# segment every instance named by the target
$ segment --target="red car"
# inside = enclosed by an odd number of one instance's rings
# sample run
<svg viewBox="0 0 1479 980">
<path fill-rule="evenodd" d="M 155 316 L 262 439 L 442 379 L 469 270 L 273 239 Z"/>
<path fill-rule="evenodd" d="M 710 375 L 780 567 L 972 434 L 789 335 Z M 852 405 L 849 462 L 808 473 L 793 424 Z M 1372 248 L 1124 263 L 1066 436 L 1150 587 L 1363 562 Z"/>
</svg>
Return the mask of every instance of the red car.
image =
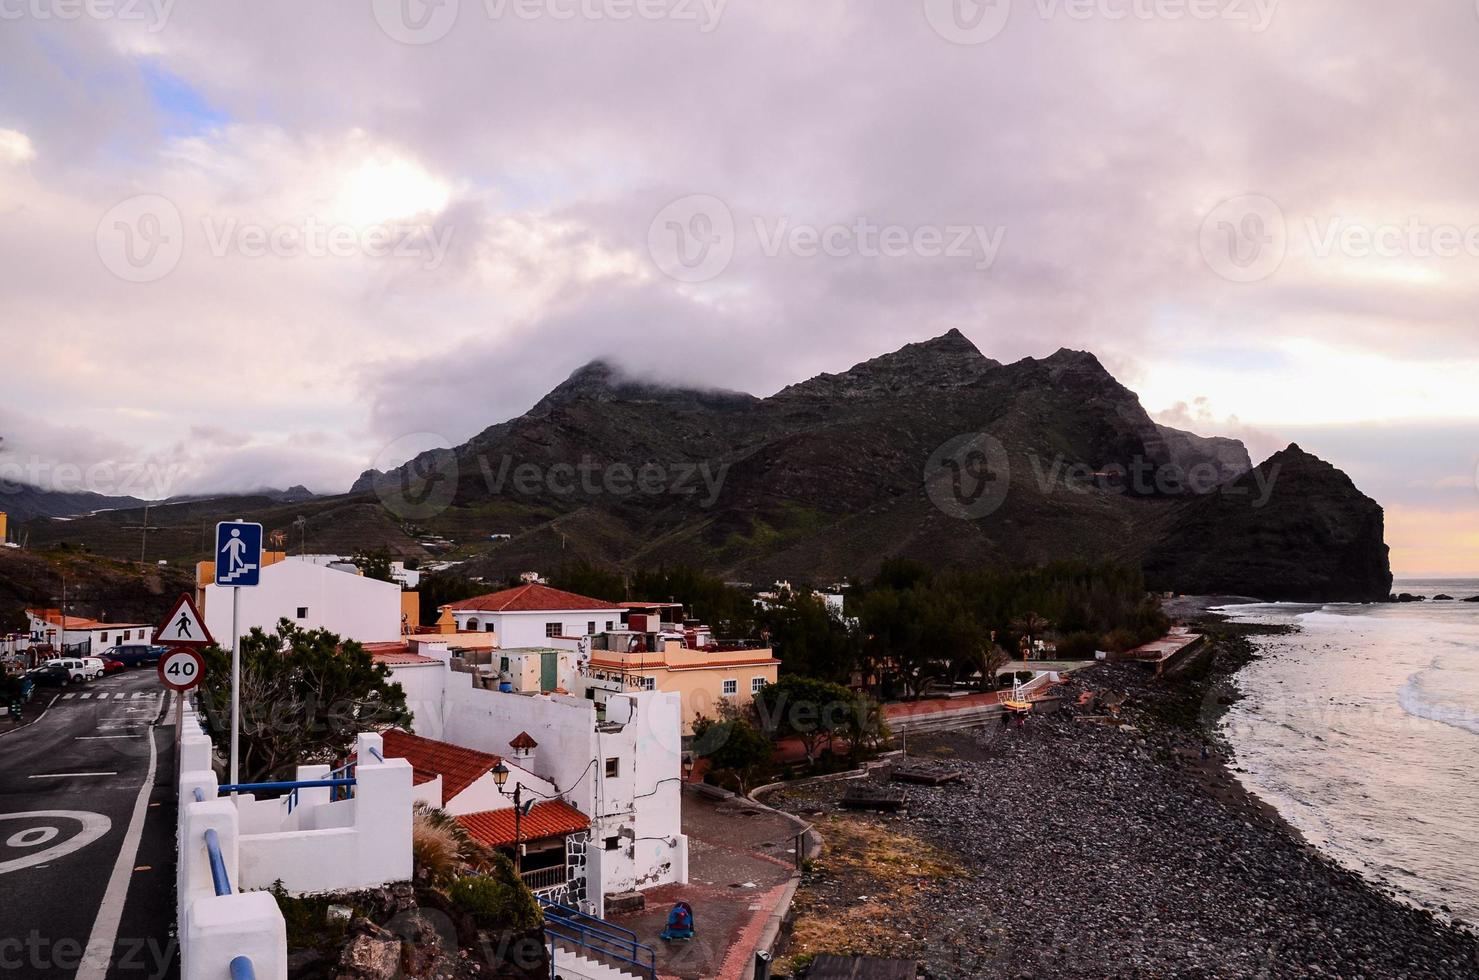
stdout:
<svg viewBox="0 0 1479 980">
<path fill-rule="evenodd" d="M 104 658 L 103 663 L 104 675 L 110 675 L 125 670 L 126 666 L 123 662 L 115 659 Z"/>
</svg>

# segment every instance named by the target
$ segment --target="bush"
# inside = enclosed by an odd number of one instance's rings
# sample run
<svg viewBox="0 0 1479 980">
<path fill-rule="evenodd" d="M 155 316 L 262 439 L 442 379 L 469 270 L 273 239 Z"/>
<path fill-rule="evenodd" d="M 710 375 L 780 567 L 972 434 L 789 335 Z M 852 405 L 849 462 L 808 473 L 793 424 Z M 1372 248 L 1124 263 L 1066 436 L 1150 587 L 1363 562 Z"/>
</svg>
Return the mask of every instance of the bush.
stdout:
<svg viewBox="0 0 1479 980">
<path fill-rule="evenodd" d="M 1123 628 L 1112 631 L 1104 636 L 1103 641 L 1104 648 L 1108 651 L 1116 654 L 1123 653 L 1140 645 L 1140 641 L 1133 631 Z"/>
<path fill-rule="evenodd" d="M 413 813 L 412 846 L 414 867 L 418 875 L 424 873 L 432 883 L 444 882 L 467 870 L 478 870 L 487 867 L 490 859 L 487 851 L 452 817 L 442 810 L 431 807 L 423 802 L 416 802 Z"/>
<path fill-rule="evenodd" d="M 471 915 L 478 928 L 523 931 L 539 927 L 543 922 L 543 916 L 532 893 L 515 872 L 511 861 L 501 854 L 494 854 L 487 875 L 466 875 L 456 879 L 448 892 L 455 908 Z"/>
<path fill-rule="evenodd" d="M 1098 647 L 1098 638 L 1092 632 L 1074 632 L 1060 639 L 1056 649 L 1056 658 L 1063 660 L 1086 660 L 1093 659 Z"/>
</svg>

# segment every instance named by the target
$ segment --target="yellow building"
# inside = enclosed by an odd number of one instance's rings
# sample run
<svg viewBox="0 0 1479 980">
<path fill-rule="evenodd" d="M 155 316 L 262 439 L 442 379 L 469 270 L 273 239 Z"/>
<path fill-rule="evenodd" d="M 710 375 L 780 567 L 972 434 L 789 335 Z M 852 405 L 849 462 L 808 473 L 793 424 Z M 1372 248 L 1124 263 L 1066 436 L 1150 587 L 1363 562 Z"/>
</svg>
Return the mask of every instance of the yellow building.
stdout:
<svg viewBox="0 0 1479 980">
<path fill-rule="evenodd" d="M 769 647 L 741 643 L 712 641 L 705 633 L 703 642 L 695 642 L 687 637 L 627 631 L 612 631 L 593 636 L 588 662 L 584 666 L 586 696 L 601 703 L 608 694 L 636 690 L 653 690 L 678 693 L 682 698 L 684 735 L 692 734 L 693 723 L 701 717 L 719 718 L 727 704 L 741 709 L 751 704 L 755 692 L 766 684 L 776 683 L 780 662 Z"/>
</svg>

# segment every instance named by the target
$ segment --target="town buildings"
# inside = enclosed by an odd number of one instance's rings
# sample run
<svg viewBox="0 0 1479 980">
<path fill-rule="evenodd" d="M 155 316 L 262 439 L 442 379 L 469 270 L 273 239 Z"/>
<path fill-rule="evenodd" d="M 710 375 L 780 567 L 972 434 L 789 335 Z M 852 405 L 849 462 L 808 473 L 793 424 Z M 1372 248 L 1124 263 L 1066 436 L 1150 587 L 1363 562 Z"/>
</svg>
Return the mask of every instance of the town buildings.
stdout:
<svg viewBox="0 0 1479 980">
<path fill-rule="evenodd" d="M 29 646 L 47 646 L 59 655 L 78 656 L 97 656 L 110 647 L 120 644 L 152 642 L 153 624 L 104 622 L 68 614 L 64 617 L 60 610 L 55 608 L 27 608 L 26 613 L 29 624 Z"/>
<path fill-rule="evenodd" d="M 535 582 L 528 582 L 520 586 L 452 603 L 447 607 L 461 631 L 485 630 L 498 633 L 503 647 L 527 647 L 547 645 L 549 640 L 561 638 L 575 639 L 621 626 L 624 607 L 619 604 L 566 592 Z"/>
</svg>

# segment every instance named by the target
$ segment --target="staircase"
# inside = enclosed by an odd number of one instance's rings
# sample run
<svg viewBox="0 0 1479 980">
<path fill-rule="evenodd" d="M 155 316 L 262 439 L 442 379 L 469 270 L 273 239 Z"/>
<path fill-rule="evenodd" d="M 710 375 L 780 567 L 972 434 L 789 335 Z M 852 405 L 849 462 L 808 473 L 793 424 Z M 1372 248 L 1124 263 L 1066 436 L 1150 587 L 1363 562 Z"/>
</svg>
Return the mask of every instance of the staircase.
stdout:
<svg viewBox="0 0 1479 980">
<path fill-rule="evenodd" d="M 655 951 L 638 940 L 634 932 L 603 919 L 585 914 L 574 908 L 538 898 L 545 917 L 544 931 L 551 962 L 551 977 L 566 980 L 656 980 Z"/>
</svg>

